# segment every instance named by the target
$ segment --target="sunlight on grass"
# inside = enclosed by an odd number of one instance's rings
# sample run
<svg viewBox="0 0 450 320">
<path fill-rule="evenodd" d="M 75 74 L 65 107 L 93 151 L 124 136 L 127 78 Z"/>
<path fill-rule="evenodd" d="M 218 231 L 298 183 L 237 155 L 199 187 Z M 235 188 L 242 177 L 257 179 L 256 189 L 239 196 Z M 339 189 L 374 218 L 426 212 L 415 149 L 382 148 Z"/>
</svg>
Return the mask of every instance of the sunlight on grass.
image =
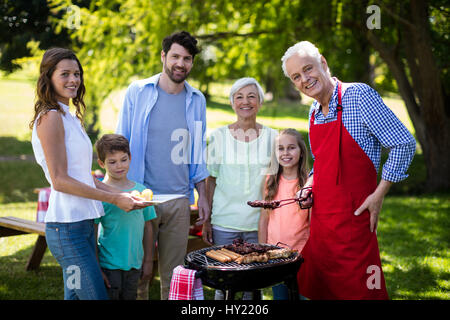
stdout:
<svg viewBox="0 0 450 320">
<path fill-rule="evenodd" d="M 433 195 L 424 195 L 420 197 L 401 196 L 389 196 L 385 199 L 380 217 L 379 226 L 377 233 L 380 247 L 382 262 L 389 294 L 392 299 L 450 299 L 449 283 L 450 269 L 450 260 L 448 231 L 450 227 L 448 217 L 450 213 L 448 200 L 446 196 L 440 197 Z"/>
<path fill-rule="evenodd" d="M 450 240 L 449 236 L 450 224 L 450 203 L 448 194 L 440 194 L 413 196 L 411 190 L 422 190 L 413 186 L 423 184 L 425 168 L 423 156 L 416 156 L 409 171 L 410 177 L 404 182 L 394 185 L 384 202 L 378 229 L 378 237 L 382 262 L 389 294 L 391 299 L 450 299 Z M 0 299 L 62 299 L 63 293 L 61 270 L 56 261 L 47 249 L 39 271 L 26 273 L 25 266 L 38 235 L 21 235 L 0 238 Z M 30 133 L 27 127 L 33 113 L 34 85 L 20 78 L 1 78 L 0 83 L 0 122 L 2 126 L 0 130 L 0 155 L 20 154 L 24 152 L 32 153 L 29 145 Z M 32 189 L 47 184 L 41 170 L 33 163 L 17 163 L 3 162 L 0 168 L 1 175 L 0 184 L 4 186 L 0 191 L 0 216 L 13 216 L 34 221 L 36 217 L 37 195 L 32 193 Z M 308 126 L 308 115 L 310 99 L 303 98 L 301 102 L 282 101 L 278 102 L 266 101 L 259 112 L 257 121 L 265 125 L 278 129 L 292 127 L 306 133 Z M 207 106 L 208 136 L 212 129 L 235 122 L 236 116 L 229 104 L 228 94 L 232 81 L 221 84 L 211 84 L 210 89 L 212 97 Z M 122 105 L 126 89 L 114 91 L 103 103 L 100 116 L 102 133 L 114 132 L 119 111 Z M 410 130 L 414 131 L 403 101 L 394 97 L 383 97 L 385 102 Z M 159 277 L 157 274 L 149 293 L 152 299 L 159 299 Z M 214 289 L 205 287 L 205 295 L 211 300 L 214 296 Z M 263 289 L 264 299 L 272 299 L 271 289 Z M 400 196 L 392 194 L 395 188 Z"/>
<path fill-rule="evenodd" d="M 0 111 L 0 136 L 8 136 L 12 134 L 22 140 L 29 139 L 31 135 L 28 125 L 33 114 L 34 102 L 34 88 L 32 84 L 28 82 L 12 80 L 1 80 L 0 81 Z"/>
</svg>

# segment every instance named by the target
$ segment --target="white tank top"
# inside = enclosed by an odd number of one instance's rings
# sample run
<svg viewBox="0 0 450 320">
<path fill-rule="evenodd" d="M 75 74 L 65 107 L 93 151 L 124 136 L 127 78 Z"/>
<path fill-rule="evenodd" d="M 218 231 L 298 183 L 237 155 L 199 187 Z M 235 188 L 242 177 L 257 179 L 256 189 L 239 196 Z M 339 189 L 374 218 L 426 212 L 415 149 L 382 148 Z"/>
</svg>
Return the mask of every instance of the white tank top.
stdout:
<svg viewBox="0 0 450 320">
<path fill-rule="evenodd" d="M 53 222 L 66 223 L 98 218 L 104 215 L 103 207 L 100 201 L 93 200 L 61 192 L 54 190 L 42 147 L 36 131 L 36 121 L 32 133 L 32 146 L 37 163 L 41 166 L 44 172 L 45 176 L 51 187 L 48 210 L 45 217 L 45 222 Z M 69 112 L 69 106 L 59 103 L 65 112 L 65 116 L 61 114 L 65 132 L 65 142 L 67 161 L 68 175 L 73 178 L 90 186 L 95 188 L 95 184 L 91 173 L 92 167 L 92 157 L 93 151 L 91 142 L 80 122 L 78 118 Z"/>
</svg>

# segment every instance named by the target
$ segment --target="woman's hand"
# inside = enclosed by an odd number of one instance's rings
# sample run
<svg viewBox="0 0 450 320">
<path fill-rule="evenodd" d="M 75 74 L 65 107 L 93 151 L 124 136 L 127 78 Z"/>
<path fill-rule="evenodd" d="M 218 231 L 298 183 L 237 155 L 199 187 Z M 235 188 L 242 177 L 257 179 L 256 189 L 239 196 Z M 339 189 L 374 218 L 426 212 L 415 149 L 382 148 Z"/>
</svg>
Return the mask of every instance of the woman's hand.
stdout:
<svg viewBox="0 0 450 320">
<path fill-rule="evenodd" d="M 202 232 L 202 238 L 204 242 L 210 245 L 213 245 L 212 228 L 210 221 L 211 220 L 208 220 L 204 222 Z"/>
<path fill-rule="evenodd" d="M 150 205 L 143 203 L 143 200 L 139 198 L 135 197 L 128 193 L 117 193 L 113 202 L 114 205 L 127 212 L 138 209 L 141 209 L 146 207 Z"/>
</svg>

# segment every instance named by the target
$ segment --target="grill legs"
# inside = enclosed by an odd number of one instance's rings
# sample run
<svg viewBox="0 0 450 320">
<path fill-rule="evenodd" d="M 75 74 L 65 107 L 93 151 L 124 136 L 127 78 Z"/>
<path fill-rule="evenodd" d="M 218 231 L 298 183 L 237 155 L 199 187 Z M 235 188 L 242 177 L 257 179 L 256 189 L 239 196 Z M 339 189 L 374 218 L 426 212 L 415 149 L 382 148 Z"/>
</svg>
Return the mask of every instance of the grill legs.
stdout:
<svg viewBox="0 0 450 320">
<path fill-rule="evenodd" d="M 235 297 L 236 291 L 232 290 L 225 290 L 225 295 L 224 293 L 225 299 L 226 300 L 235 300 Z M 252 300 L 257 301 L 263 300 L 262 299 L 262 294 L 261 290 L 253 290 L 252 293 Z"/>
<path fill-rule="evenodd" d="M 235 300 L 235 291 L 231 290 L 225 290 L 225 300 Z"/>
<path fill-rule="evenodd" d="M 288 277 L 285 281 L 285 283 L 288 288 L 288 297 L 289 301 L 298 301 L 299 299 L 299 291 L 297 282 L 296 275 Z"/>
</svg>

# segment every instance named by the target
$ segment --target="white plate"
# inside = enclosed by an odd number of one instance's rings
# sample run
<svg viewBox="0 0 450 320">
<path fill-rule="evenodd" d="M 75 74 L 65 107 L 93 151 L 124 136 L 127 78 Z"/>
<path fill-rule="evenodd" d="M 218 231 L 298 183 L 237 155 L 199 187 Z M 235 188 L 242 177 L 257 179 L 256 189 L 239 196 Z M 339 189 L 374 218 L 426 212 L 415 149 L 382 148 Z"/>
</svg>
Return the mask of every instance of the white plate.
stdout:
<svg viewBox="0 0 450 320">
<path fill-rule="evenodd" d="M 158 195 L 154 195 L 152 200 L 150 201 L 142 201 L 143 203 L 152 205 L 156 205 L 169 201 L 180 198 L 186 197 L 185 195 L 181 194 L 160 194 Z"/>
</svg>

